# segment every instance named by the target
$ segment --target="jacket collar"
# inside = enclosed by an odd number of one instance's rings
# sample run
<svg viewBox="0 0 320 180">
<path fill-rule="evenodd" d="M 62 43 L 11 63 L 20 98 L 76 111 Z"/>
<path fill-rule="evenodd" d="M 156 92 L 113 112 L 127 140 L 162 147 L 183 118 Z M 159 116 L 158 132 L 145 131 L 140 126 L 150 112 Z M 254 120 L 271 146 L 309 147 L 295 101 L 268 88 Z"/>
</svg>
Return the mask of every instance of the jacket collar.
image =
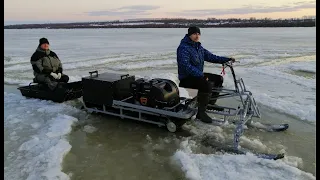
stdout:
<svg viewBox="0 0 320 180">
<path fill-rule="evenodd" d="M 199 42 L 195 42 L 190 39 L 187 33 L 185 36 L 181 41 L 181 43 L 184 43 L 189 44 L 195 47 L 198 47 L 202 44 Z"/>
</svg>

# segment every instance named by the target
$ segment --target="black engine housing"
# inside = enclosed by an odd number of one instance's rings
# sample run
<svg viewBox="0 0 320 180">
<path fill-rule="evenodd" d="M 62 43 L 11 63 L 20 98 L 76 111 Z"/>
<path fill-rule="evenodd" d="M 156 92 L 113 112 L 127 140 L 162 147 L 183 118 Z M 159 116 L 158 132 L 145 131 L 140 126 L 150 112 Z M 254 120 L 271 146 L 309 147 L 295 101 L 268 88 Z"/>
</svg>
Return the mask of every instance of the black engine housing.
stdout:
<svg viewBox="0 0 320 180">
<path fill-rule="evenodd" d="M 171 107 L 174 106 L 180 102 L 179 91 L 178 87 L 177 86 L 173 81 L 166 79 L 162 79 L 158 78 L 150 80 L 149 80 L 142 78 L 138 79 L 130 85 L 131 89 L 131 92 L 136 100 L 137 101 L 142 105 L 157 108 Z"/>
</svg>

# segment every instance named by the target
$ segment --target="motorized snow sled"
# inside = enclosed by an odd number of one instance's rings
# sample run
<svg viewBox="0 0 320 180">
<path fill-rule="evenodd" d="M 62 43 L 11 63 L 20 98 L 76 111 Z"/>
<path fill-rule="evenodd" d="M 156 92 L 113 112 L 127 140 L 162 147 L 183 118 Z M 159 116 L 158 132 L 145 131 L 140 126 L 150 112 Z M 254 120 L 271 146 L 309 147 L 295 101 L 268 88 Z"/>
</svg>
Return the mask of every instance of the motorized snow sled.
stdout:
<svg viewBox="0 0 320 180">
<path fill-rule="evenodd" d="M 121 118 L 126 118 L 164 126 L 171 132 L 175 132 L 185 123 L 191 119 L 197 112 L 197 105 L 196 101 L 197 97 L 191 98 L 180 97 L 178 87 L 173 81 L 166 79 L 154 79 L 150 80 L 144 79 L 139 79 L 135 80 L 135 76 L 131 76 L 128 74 L 105 73 L 99 74 L 98 71 L 89 72 L 90 76 L 82 78 L 83 86 L 83 102 L 84 108 L 89 112 L 95 112 L 117 116 Z M 221 89 L 213 88 L 213 92 L 220 91 L 220 95 L 216 99 L 235 97 L 240 98 L 240 104 L 235 107 L 228 107 L 218 106 L 223 111 L 207 111 L 208 114 L 222 115 L 223 119 L 213 119 L 213 125 L 223 126 L 231 117 L 236 125 L 234 136 L 233 152 L 240 154 L 246 153 L 248 151 L 239 147 L 240 136 L 243 134 L 245 124 L 252 128 L 252 117 L 260 118 L 261 116 L 259 109 L 251 92 L 246 89 L 242 78 L 237 79 L 231 62 L 227 62 L 222 66 L 230 68 L 233 78 L 235 89 Z M 282 124 L 276 125 L 260 123 L 259 128 L 269 131 L 283 131 L 289 128 L 288 124 Z M 257 154 L 258 157 L 269 159 L 278 159 L 283 157 L 283 154 Z"/>
<path fill-rule="evenodd" d="M 158 78 L 149 80 L 141 78 L 136 80 L 134 76 L 128 74 L 106 73 L 99 74 L 98 71 L 89 72 L 89 76 L 85 77 L 80 81 L 67 84 L 67 88 L 63 91 L 54 93 L 49 91 L 44 87 L 38 84 L 21 87 L 18 88 L 24 96 L 61 102 L 81 97 L 82 96 L 83 109 L 90 113 L 94 112 L 140 121 L 155 124 L 161 127 L 164 126 L 171 132 L 175 132 L 179 129 L 197 113 L 197 97 L 191 98 L 180 97 L 178 86 L 172 80 Z M 221 126 L 229 122 L 236 124 L 234 135 L 233 152 L 240 154 L 246 153 L 248 151 L 239 147 L 240 136 L 243 134 L 245 125 L 252 128 L 252 117 L 261 118 L 259 109 L 251 92 L 246 89 L 243 79 L 237 79 L 233 67 L 232 63 L 228 62 L 222 65 L 230 68 L 232 74 L 234 85 L 234 89 L 216 88 L 211 89 L 214 92 L 220 92 L 216 99 L 239 97 L 239 104 L 234 107 L 216 106 L 221 111 L 207 111 L 208 114 L 217 115 L 224 117 L 220 119 L 213 118 L 213 125 Z M 277 125 L 260 123 L 259 128 L 269 131 L 283 131 L 289 128 L 289 124 L 279 124 Z M 259 157 L 267 159 L 278 159 L 283 157 L 283 154 L 255 154 Z"/>
</svg>

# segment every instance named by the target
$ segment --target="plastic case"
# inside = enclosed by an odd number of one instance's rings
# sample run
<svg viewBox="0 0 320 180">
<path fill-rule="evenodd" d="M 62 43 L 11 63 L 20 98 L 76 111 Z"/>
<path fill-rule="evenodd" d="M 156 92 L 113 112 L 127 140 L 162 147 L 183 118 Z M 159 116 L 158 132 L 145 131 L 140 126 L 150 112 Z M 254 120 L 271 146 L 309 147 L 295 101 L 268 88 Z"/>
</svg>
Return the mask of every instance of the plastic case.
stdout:
<svg viewBox="0 0 320 180">
<path fill-rule="evenodd" d="M 129 76 L 129 74 L 104 73 L 99 74 L 98 71 L 89 72 L 90 76 L 82 78 L 83 88 L 83 102 L 97 105 L 101 105 L 112 106 L 114 100 L 122 100 L 131 96 L 130 88 L 130 84 L 135 81 L 135 76 Z"/>
</svg>

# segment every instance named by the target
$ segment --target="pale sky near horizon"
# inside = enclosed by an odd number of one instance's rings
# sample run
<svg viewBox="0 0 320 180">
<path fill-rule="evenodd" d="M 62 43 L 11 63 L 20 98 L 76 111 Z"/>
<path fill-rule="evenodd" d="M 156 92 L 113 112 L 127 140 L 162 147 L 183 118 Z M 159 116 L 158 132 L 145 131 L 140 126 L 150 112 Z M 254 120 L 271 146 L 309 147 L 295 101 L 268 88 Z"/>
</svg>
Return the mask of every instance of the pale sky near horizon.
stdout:
<svg viewBox="0 0 320 180">
<path fill-rule="evenodd" d="M 262 18 L 266 17 L 271 18 L 299 18 L 303 16 L 316 16 L 316 1 L 314 0 L 236 0 L 147 0 L 118 0 L 114 1 L 102 0 L 54 0 L 50 1 L 44 0 L 4 0 L 4 21 L 8 22 L 12 21 L 17 22 L 64 22 L 87 21 L 121 20 L 126 19 L 151 18 L 206 18 L 210 17 L 221 18 L 249 18 L 251 17 Z"/>
</svg>

